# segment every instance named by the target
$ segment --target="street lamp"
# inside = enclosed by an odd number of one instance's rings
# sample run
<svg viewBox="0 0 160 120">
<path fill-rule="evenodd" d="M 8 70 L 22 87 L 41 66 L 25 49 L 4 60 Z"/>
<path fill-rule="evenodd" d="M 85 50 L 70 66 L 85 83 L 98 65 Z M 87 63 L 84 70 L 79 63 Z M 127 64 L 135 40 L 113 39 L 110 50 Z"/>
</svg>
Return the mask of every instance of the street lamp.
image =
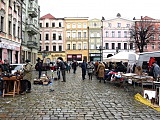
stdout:
<svg viewBox="0 0 160 120">
<path fill-rule="evenodd" d="M 100 46 L 95 48 L 98 48 L 96 49 L 100 51 L 100 61 L 104 60 L 103 59 L 103 54 L 102 56 L 103 50 L 106 48 L 104 47 Z"/>
</svg>

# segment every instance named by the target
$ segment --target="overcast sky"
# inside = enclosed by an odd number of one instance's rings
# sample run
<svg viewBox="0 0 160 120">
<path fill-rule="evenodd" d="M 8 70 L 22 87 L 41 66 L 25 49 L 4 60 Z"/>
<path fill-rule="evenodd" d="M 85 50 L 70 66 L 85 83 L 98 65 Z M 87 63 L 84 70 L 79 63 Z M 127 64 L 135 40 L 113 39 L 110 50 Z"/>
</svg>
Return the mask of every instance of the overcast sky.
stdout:
<svg viewBox="0 0 160 120">
<path fill-rule="evenodd" d="M 139 18 L 142 16 L 148 16 L 156 19 L 160 19 L 160 0 L 38 0 L 41 12 L 40 15 L 41 17 L 45 15 L 46 14 L 51 13 L 54 17 L 58 18 L 69 17 L 89 17 L 89 19 L 96 18 L 102 19 L 100 18 L 103 16 L 107 19 L 115 18 L 118 12 L 119 13 L 120 13 L 122 18 L 124 18 L 132 20 L 133 18 L 134 17 Z"/>
</svg>

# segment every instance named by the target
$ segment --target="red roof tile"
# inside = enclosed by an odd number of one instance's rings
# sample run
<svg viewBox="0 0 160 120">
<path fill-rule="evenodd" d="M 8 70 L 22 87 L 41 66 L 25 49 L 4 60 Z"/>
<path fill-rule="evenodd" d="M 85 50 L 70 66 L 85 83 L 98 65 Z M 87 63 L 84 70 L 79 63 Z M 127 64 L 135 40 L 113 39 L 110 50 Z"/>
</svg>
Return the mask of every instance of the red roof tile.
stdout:
<svg viewBox="0 0 160 120">
<path fill-rule="evenodd" d="M 47 14 L 41 17 L 40 20 L 47 19 L 55 19 L 54 15 L 53 17 L 50 13 L 48 14 Z"/>
<path fill-rule="evenodd" d="M 152 18 L 151 17 L 146 16 L 142 18 L 145 20 L 156 20 Z"/>
</svg>

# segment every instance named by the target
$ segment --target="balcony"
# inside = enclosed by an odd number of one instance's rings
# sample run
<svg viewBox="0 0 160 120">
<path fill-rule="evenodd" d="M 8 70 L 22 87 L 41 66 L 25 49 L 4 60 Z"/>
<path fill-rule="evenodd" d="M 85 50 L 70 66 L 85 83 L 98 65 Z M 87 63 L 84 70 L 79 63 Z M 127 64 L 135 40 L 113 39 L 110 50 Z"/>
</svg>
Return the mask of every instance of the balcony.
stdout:
<svg viewBox="0 0 160 120">
<path fill-rule="evenodd" d="M 28 14 L 33 18 L 37 17 L 38 15 L 37 9 L 34 7 L 30 7 L 28 10 Z"/>
<path fill-rule="evenodd" d="M 33 23 L 29 23 L 31 24 L 26 25 L 27 29 L 27 33 L 28 32 L 33 35 L 38 34 L 39 33 L 39 29 L 36 27 L 35 26 Z"/>
<path fill-rule="evenodd" d="M 31 3 L 30 1 L 31 5 L 28 9 L 28 14 L 33 18 L 38 16 L 38 9 L 37 11 L 38 6 L 36 2 L 35 4 L 35 1 L 31 1 Z"/>
<path fill-rule="evenodd" d="M 38 43 L 34 41 L 29 40 L 28 42 L 27 40 L 27 47 L 30 48 L 38 48 Z"/>
</svg>

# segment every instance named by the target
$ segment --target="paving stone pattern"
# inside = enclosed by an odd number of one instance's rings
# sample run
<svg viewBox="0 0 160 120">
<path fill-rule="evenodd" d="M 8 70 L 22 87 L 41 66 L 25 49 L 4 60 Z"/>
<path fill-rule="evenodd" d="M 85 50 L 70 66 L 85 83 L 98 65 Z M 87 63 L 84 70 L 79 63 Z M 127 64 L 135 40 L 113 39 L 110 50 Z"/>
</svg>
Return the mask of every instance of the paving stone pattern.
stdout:
<svg viewBox="0 0 160 120">
<path fill-rule="evenodd" d="M 38 85 L 32 85 L 32 92 L 25 95 L 16 95 L 14 98 L 10 96 L 0 97 L 0 120 L 67 120 L 94 120 L 92 119 L 99 120 L 160 120 L 160 113 L 134 100 L 134 94 L 141 89 L 136 89 L 137 91 L 132 92 L 123 90 L 123 87 L 119 87 L 116 85 L 109 83 L 102 83 L 104 82 L 99 83 L 95 76 L 92 81 L 88 79 L 87 75 L 85 80 L 82 80 L 81 74 L 81 70 L 79 67 L 76 74 L 70 73 L 66 73 L 67 80 L 66 82 L 62 82 L 59 80 L 53 82 L 53 86 L 49 85 L 48 86 Z M 38 73 L 35 71 L 33 71 L 33 78 L 36 78 Z M 50 88 L 54 87 L 54 91 L 50 93 Z M 51 76 L 51 71 L 47 71 L 48 75 Z M 57 74 L 55 72 L 54 76 Z"/>
</svg>

